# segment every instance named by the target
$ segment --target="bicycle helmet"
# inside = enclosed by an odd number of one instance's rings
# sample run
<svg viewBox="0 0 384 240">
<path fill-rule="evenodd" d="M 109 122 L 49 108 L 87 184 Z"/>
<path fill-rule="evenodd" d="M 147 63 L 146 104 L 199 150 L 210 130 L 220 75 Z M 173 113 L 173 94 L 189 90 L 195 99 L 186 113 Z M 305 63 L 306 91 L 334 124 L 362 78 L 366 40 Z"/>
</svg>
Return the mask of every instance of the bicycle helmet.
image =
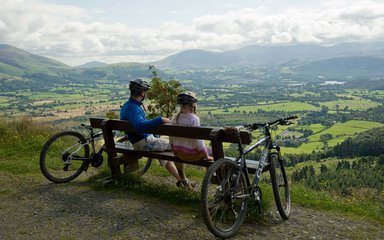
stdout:
<svg viewBox="0 0 384 240">
<path fill-rule="evenodd" d="M 177 97 L 177 104 L 184 105 L 191 105 L 191 106 L 198 101 L 194 92 L 193 92 L 188 91 L 180 93 Z"/>
<path fill-rule="evenodd" d="M 131 92 L 132 95 L 134 95 L 144 91 L 148 91 L 150 88 L 149 84 L 145 81 L 141 79 L 135 79 L 137 80 L 130 81 L 129 88 Z"/>
</svg>

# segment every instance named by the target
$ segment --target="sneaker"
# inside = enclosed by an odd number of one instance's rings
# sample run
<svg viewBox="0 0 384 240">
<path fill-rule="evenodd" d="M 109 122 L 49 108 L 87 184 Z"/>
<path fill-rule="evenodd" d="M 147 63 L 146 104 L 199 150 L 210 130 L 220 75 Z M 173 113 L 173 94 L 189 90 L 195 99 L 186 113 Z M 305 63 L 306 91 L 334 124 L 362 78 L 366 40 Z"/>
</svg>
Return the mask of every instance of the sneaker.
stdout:
<svg viewBox="0 0 384 240">
<path fill-rule="evenodd" d="M 179 180 L 176 184 L 177 187 L 181 188 L 185 188 L 192 189 L 196 187 L 196 183 L 189 181 L 191 180 L 185 179 L 181 179 L 183 180 Z"/>
</svg>

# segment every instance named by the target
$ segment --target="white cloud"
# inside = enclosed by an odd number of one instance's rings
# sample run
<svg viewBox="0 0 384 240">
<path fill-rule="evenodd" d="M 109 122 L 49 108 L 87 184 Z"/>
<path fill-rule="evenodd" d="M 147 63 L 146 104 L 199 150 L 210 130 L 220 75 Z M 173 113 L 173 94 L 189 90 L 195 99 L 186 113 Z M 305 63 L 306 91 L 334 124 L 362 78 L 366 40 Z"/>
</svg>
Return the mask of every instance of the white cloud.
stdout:
<svg viewBox="0 0 384 240">
<path fill-rule="evenodd" d="M 309 7 L 291 6 L 271 15 L 267 5 L 256 8 L 245 8 L 234 10 L 221 14 L 213 14 L 194 17 L 190 24 L 173 21 L 165 22 L 156 28 L 133 28 L 133 23 L 129 25 L 125 23 L 93 21 L 93 16 L 107 13 L 107 9 L 99 10 L 90 7 L 89 10 L 75 6 L 48 4 L 41 0 L 0 0 L 0 42 L 10 44 L 40 54 L 53 57 L 70 64 L 79 64 L 85 61 L 102 60 L 107 62 L 126 61 L 145 61 L 156 60 L 178 51 L 198 48 L 214 50 L 221 50 L 232 49 L 251 44 L 284 44 L 300 42 L 311 43 L 333 43 L 344 41 L 384 40 L 384 3 L 372 1 L 333 1 L 323 2 L 318 6 Z M 169 10 L 173 14 L 178 15 L 179 11 L 175 10 Z"/>
</svg>

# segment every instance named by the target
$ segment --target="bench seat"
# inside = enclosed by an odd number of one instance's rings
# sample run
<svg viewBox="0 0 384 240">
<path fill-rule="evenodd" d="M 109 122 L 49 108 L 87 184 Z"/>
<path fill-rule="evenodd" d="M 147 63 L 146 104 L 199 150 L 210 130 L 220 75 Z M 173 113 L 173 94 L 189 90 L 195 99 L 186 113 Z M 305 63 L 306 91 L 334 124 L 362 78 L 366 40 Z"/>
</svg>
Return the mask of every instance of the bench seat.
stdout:
<svg viewBox="0 0 384 240">
<path fill-rule="evenodd" d="M 194 162 L 188 161 L 184 161 L 175 156 L 172 151 L 161 152 L 149 151 L 141 151 L 135 150 L 130 146 L 124 143 L 122 143 L 116 142 L 115 144 L 116 152 L 136 157 L 145 157 L 155 159 L 167 160 L 170 161 L 184 163 L 192 165 L 196 165 L 201 166 L 208 167 L 214 162 L 212 161 L 207 160 L 193 161 Z M 120 162 L 121 165 L 124 162 Z"/>
</svg>

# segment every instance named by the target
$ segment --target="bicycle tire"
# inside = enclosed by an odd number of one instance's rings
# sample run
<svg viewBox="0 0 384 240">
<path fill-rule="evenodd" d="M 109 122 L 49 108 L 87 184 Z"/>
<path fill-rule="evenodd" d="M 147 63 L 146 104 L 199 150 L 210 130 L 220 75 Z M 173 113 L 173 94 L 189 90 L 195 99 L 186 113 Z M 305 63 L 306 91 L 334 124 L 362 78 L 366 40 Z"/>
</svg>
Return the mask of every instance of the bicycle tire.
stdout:
<svg viewBox="0 0 384 240">
<path fill-rule="evenodd" d="M 140 175 L 140 176 L 146 173 L 150 167 L 152 163 L 153 158 L 142 158 L 138 160 L 138 169 L 134 170 L 133 173 Z M 128 140 L 128 138 L 127 137 L 123 137 L 119 139 L 118 138 L 117 142 L 124 142 Z M 105 152 L 105 149 L 104 150 Z"/>
<path fill-rule="evenodd" d="M 248 192 L 244 173 L 243 173 L 238 165 L 232 160 L 224 158 L 214 162 L 208 169 L 202 183 L 201 194 L 202 211 L 205 223 L 208 229 L 216 236 L 220 238 L 229 238 L 236 234 L 245 218 L 249 197 L 245 196 Z"/>
<path fill-rule="evenodd" d="M 65 183 L 74 179 L 80 175 L 88 165 L 90 163 L 89 154 L 89 145 L 85 144 L 86 140 L 82 134 L 72 131 L 63 131 L 54 135 L 46 142 L 41 151 L 40 156 L 40 170 L 47 179 L 55 183 Z M 79 158 L 75 162 L 74 158 Z M 74 151 L 76 152 L 69 152 Z"/>
<path fill-rule="evenodd" d="M 139 168 L 136 172 L 137 174 L 142 175 L 146 173 L 150 167 L 152 162 L 152 158 L 147 158 L 145 161 L 145 159 L 141 161 L 138 162 L 140 162 L 139 164 Z"/>
<path fill-rule="evenodd" d="M 288 219 L 290 215 L 291 205 L 289 187 L 288 180 L 283 162 L 277 153 L 271 153 L 269 157 L 270 159 L 270 168 L 269 168 L 272 186 L 275 200 L 276 206 L 280 215 L 284 220 Z"/>
<path fill-rule="evenodd" d="M 146 158 L 144 157 L 137 160 L 138 162 L 136 167 L 134 170 L 130 169 L 129 168 L 128 172 L 136 174 L 140 176 L 144 175 L 148 170 L 150 167 L 152 162 L 152 158 Z"/>
</svg>

